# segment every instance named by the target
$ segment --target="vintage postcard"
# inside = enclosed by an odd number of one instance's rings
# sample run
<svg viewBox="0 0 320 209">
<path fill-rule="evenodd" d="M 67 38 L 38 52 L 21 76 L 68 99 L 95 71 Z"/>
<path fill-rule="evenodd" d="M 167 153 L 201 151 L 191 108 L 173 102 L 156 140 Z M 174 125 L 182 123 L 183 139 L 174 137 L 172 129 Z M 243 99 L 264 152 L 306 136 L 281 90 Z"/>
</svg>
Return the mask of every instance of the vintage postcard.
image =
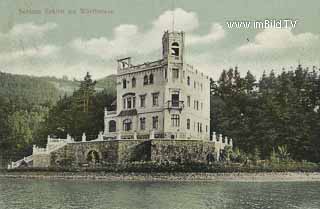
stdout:
<svg viewBox="0 0 320 209">
<path fill-rule="evenodd" d="M 205 0 L 199 1 L 181 0 L 0 0 L 0 209 L 84 208 L 119 209 L 207 209 L 211 208 L 246 209 L 256 208 L 283 209 L 320 209 L 320 57 L 320 2 L 315 0 L 304 1 L 294 0 Z"/>
</svg>

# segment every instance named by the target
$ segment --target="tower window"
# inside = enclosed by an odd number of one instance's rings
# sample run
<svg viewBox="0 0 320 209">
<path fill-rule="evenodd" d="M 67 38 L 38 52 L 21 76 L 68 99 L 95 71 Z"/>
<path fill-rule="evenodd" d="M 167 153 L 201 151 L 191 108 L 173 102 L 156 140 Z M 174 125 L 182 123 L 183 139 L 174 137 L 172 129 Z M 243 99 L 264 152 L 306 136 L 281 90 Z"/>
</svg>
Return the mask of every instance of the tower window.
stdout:
<svg viewBox="0 0 320 209">
<path fill-rule="evenodd" d="M 190 119 L 187 119 L 187 128 L 189 131 L 190 127 Z"/>
<path fill-rule="evenodd" d="M 153 100 L 153 106 L 158 106 L 159 104 L 159 93 L 154 93 L 152 94 Z"/>
<path fill-rule="evenodd" d="M 132 121 L 129 119 L 127 119 L 123 121 L 123 130 L 126 131 L 130 131 L 132 128 Z"/>
<path fill-rule="evenodd" d="M 110 120 L 112 121 L 109 121 L 109 132 L 116 132 L 116 122 L 114 120 Z"/>
<path fill-rule="evenodd" d="M 140 118 L 140 128 L 141 130 L 145 130 L 146 126 L 146 118 L 144 117 L 142 118 Z"/>
<path fill-rule="evenodd" d="M 145 106 L 146 96 L 145 95 L 141 95 L 140 98 L 140 107 L 144 108 Z"/>
<path fill-rule="evenodd" d="M 132 107 L 132 99 L 130 96 L 127 100 L 127 109 L 131 109 Z"/>
<path fill-rule="evenodd" d="M 125 89 L 127 85 L 125 84 L 127 84 L 126 79 L 123 79 L 123 88 Z"/>
<path fill-rule="evenodd" d="M 172 75 L 173 79 L 178 79 L 179 77 L 179 69 L 175 68 L 172 69 L 172 73 L 173 77 Z"/>
<path fill-rule="evenodd" d="M 136 78 L 134 76 L 132 79 L 132 88 L 135 88 L 136 86 Z"/>
<path fill-rule="evenodd" d="M 191 99 L 191 97 L 189 96 L 187 96 L 187 106 L 190 107 Z"/>
<path fill-rule="evenodd" d="M 146 74 L 144 77 L 144 85 L 148 85 L 148 76 Z"/>
<path fill-rule="evenodd" d="M 177 114 L 172 114 L 171 117 L 171 125 L 174 127 L 179 127 L 180 125 L 180 116 Z"/>
<path fill-rule="evenodd" d="M 154 83 L 154 79 L 153 74 L 150 74 L 149 79 L 149 84 L 153 84 Z"/>
<path fill-rule="evenodd" d="M 190 76 L 188 76 L 187 79 L 187 85 L 190 86 Z"/>
<path fill-rule="evenodd" d="M 171 48 L 171 55 L 175 56 L 179 56 L 179 44 L 177 42 L 173 42 L 175 43 L 172 43 Z"/>
<path fill-rule="evenodd" d="M 158 116 L 154 116 L 153 118 L 152 116 L 153 124 L 153 129 L 158 129 L 159 119 L 158 121 Z"/>
</svg>

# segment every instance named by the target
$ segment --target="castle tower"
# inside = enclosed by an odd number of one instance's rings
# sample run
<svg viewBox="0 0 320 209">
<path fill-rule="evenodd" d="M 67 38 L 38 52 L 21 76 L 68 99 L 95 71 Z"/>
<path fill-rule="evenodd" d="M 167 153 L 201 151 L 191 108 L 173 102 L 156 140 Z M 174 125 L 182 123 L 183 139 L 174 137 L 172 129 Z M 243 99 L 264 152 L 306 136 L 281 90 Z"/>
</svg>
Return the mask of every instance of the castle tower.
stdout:
<svg viewBox="0 0 320 209">
<path fill-rule="evenodd" d="M 165 71 L 165 77 L 166 81 L 165 90 L 164 101 L 166 101 L 165 108 L 166 106 L 166 110 L 164 113 L 164 131 L 169 133 L 167 137 L 174 139 L 179 137 L 179 133 L 181 133 L 183 129 L 181 124 L 183 119 L 185 118 L 182 111 L 184 107 L 184 100 L 185 94 L 184 89 L 185 81 L 184 60 L 184 32 L 170 32 L 166 31 L 163 36 L 162 40 L 163 48 L 163 60 L 167 63 Z"/>
<path fill-rule="evenodd" d="M 182 64 L 183 63 L 184 53 L 184 32 L 172 32 L 166 31 L 163 36 L 162 39 L 163 51 L 162 49 L 163 59 L 174 63 L 178 63 Z"/>
</svg>

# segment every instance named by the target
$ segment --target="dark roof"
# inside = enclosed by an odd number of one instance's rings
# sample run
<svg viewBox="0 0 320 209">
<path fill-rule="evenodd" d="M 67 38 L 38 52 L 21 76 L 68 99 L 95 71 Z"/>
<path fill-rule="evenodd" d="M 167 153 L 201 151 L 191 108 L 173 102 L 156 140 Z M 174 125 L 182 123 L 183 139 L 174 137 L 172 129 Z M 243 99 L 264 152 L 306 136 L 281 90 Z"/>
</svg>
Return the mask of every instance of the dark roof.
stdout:
<svg viewBox="0 0 320 209">
<path fill-rule="evenodd" d="M 119 114 L 119 116 L 132 116 L 137 115 L 137 110 L 136 109 L 133 109 L 129 110 L 122 110 Z"/>
</svg>

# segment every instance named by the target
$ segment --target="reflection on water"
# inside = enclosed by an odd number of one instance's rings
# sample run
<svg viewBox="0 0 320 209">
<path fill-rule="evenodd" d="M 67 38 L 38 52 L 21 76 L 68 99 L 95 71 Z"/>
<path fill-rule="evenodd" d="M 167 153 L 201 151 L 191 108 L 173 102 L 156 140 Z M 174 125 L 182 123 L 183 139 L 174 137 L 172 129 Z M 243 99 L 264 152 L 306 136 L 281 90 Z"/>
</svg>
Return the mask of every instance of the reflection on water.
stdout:
<svg viewBox="0 0 320 209">
<path fill-rule="evenodd" d="M 149 208 L 162 209 L 221 209 L 225 208 L 232 209 L 252 209 L 256 208 L 285 209 L 293 208 L 310 209 L 316 209 L 320 208 L 320 183 L 311 182 L 255 183 L 216 182 L 185 182 L 181 183 L 165 182 L 109 182 L 87 181 L 66 181 L 62 180 L 58 181 L 11 179 L 0 179 L 0 209 L 57 209 L 68 208 L 85 209 L 89 208 L 98 209 L 145 209 Z"/>
</svg>

